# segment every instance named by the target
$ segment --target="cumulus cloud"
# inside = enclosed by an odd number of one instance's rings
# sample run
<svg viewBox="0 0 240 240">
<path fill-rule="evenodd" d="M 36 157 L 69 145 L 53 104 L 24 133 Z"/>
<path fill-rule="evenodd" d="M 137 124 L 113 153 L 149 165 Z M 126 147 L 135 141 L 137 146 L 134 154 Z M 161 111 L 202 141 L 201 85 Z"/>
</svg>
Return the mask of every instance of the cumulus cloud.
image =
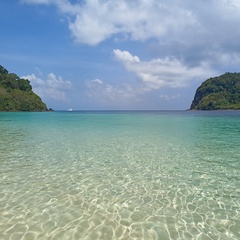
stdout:
<svg viewBox="0 0 240 240">
<path fill-rule="evenodd" d="M 131 55 L 128 51 L 122 51 L 118 49 L 114 49 L 113 51 L 117 59 L 123 62 L 130 63 L 135 63 L 133 62 L 139 63 L 140 61 L 139 57 Z"/>
<path fill-rule="evenodd" d="M 138 80 L 138 85 L 123 83 L 117 86 L 105 83 L 103 80 L 97 79 L 86 81 L 87 95 L 92 99 L 94 99 L 100 102 L 108 103 L 109 105 L 119 103 L 140 102 L 144 99 L 144 95 L 159 89 L 174 88 L 184 87 L 190 85 L 192 81 L 207 78 L 216 75 L 216 72 L 210 68 L 208 62 L 203 62 L 198 66 L 190 67 L 179 59 L 172 57 L 159 58 L 146 61 L 142 61 L 138 56 L 134 55 L 127 51 L 123 51 L 119 49 L 113 49 L 113 57 L 124 66 L 126 70 L 135 74 Z M 178 94 L 160 94 L 159 99 L 166 101 L 174 101 L 182 97 Z"/>
<path fill-rule="evenodd" d="M 161 94 L 160 93 L 159 98 L 165 100 L 166 101 L 170 101 L 175 100 L 180 98 L 182 96 L 180 94 L 174 95 L 165 94 Z"/>
<path fill-rule="evenodd" d="M 137 108 L 142 109 L 149 108 L 157 108 L 161 105 L 162 108 L 166 108 L 164 104 L 171 104 L 177 101 L 177 100 L 182 101 L 182 95 L 178 93 L 171 93 L 171 90 L 160 94 L 152 89 L 146 88 L 145 84 L 132 85 L 124 83 L 120 85 L 114 86 L 115 85 L 105 83 L 103 80 L 97 79 L 92 79 L 94 80 L 89 80 L 85 82 L 87 90 L 87 95 L 91 101 L 96 102 L 101 105 L 102 104 L 106 106 L 111 107 L 123 109 L 128 109 Z M 149 104 L 149 98 L 152 97 L 158 100 L 153 103 Z"/>
<path fill-rule="evenodd" d="M 120 86 L 114 86 L 109 84 L 103 83 L 105 82 L 99 79 L 93 79 L 95 80 L 90 80 L 86 81 L 87 93 L 88 96 L 96 101 L 99 101 L 103 103 L 107 103 L 108 105 L 115 104 L 126 104 L 130 102 L 128 101 L 139 101 L 138 97 L 139 91 L 135 89 L 131 86 L 128 84 L 123 84 Z"/>
<path fill-rule="evenodd" d="M 210 0 L 206 2 L 202 1 L 195 1 L 189 0 L 181 1 L 177 0 L 173 2 L 165 0 L 160 1 L 158 0 L 121 0 L 117 1 L 107 0 L 95 0 L 79 1 L 73 2 L 69 0 L 21 0 L 22 2 L 36 4 L 55 4 L 62 13 L 71 16 L 71 20 L 69 23 L 69 27 L 76 41 L 82 43 L 93 45 L 97 44 L 112 36 L 121 35 L 128 36 L 127 38 L 133 40 L 146 40 L 152 38 L 162 39 L 166 36 L 176 40 L 185 42 L 185 40 L 190 41 L 200 40 L 211 41 L 214 39 L 219 42 L 224 39 L 231 40 L 231 36 L 240 34 L 231 30 L 238 30 L 238 25 L 240 18 L 240 5 L 238 0 Z M 224 33 L 226 32 L 230 33 L 230 36 Z"/>
<path fill-rule="evenodd" d="M 118 85 L 108 84 L 104 81 L 99 79 L 89 80 L 86 84 L 88 95 L 103 102 L 117 102 L 138 101 L 138 95 L 155 93 L 160 99 L 168 101 L 182 97 L 176 94 L 157 94 L 155 90 L 166 88 L 171 89 L 189 85 L 195 80 L 200 81 L 227 71 L 235 71 L 239 68 L 240 60 L 240 46 L 239 42 L 240 36 L 239 26 L 240 18 L 240 0 L 210 0 L 206 1 L 178 0 L 171 1 L 167 0 L 86 0 L 18 0 L 27 4 L 38 4 L 55 6 L 61 18 L 66 16 L 70 34 L 76 43 L 94 46 L 106 40 L 112 41 L 117 40 L 138 42 L 135 46 L 144 48 L 142 52 L 146 55 L 137 56 L 133 54 L 134 50 L 124 51 L 117 49 L 113 50 L 113 55 L 124 67 L 128 71 L 134 74 L 138 80 L 138 86 L 124 83 Z M 29 79 L 40 96 L 51 96 L 58 99 L 66 98 L 66 88 L 61 85 L 64 80 L 50 75 L 45 78 L 29 75 Z M 134 49 L 134 43 L 128 47 Z"/>
<path fill-rule="evenodd" d="M 211 76 L 217 73 L 210 68 L 209 68 L 207 63 L 202 63 L 196 67 L 189 67 L 180 60 L 173 57 L 169 57 L 163 58 L 153 59 L 149 61 L 141 61 L 139 57 L 133 55 L 127 51 L 122 51 L 118 49 L 114 49 L 113 53 L 116 59 L 122 63 L 127 70 L 132 72 L 136 74 L 141 81 L 146 84 L 146 90 L 158 89 L 162 87 L 171 87 L 173 88 L 185 86 L 189 84 L 189 82 L 195 78 L 203 78 Z"/>
<path fill-rule="evenodd" d="M 152 54 L 157 56 L 175 56 L 176 59 L 183 58 L 188 64 L 197 65 L 207 58 L 212 65 L 226 67 L 230 66 L 228 59 L 235 59 L 234 66 L 237 67 L 240 60 L 240 47 L 239 43 L 240 33 L 239 29 L 240 15 L 240 4 L 239 0 L 219 0 L 197 1 L 187 0 L 183 1 L 177 0 L 173 1 L 163 0 L 120 0 L 116 1 L 110 0 L 92 0 L 82 1 L 60 0 L 19 0 L 22 2 L 30 4 L 51 4 L 56 6 L 60 13 L 68 19 L 69 28 L 72 36 L 77 43 L 92 45 L 96 45 L 108 39 L 118 39 L 144 42 L 148 40 L 152 42 Z M 131 58 L 126 51 L 126 55 L 121 57 Z M 128 59 L 136 61 L 138 59 Z"/>
<path fill-rule="evenodd" d="M 89 0 L 78 6 L 78 10 L 74 15 L 75 19 L 70 22 L 69 27 L 76 42 L 89 44 L 91 45 L 95 45 L 113 36 L 121 36 L 127 39 L 144 41 L 150 38 L 160 38 L 169 32 L 169 30 L 173 31 L 177 29 L 182 29 L 187 26 L 195 23 L 195 16 L 187 9 L 181 8 L 177 5 L 173 4 L 170 6 L 166 3 L 155 0 L 136 0 L 132 1 L 124 0 L 117 1 L 105 0 L 106 1 L 98 0 Z M 61 7 L 61 12 L 65 9 Z"/>
<path fill-rule="evenodd" d="M 30 81 L 33 88 L 33 91 L 37 94 L 42 98 L 47 99 L 53 99 L 57 100 L 62 101 L 66 100 L 66 92 L 72 89 L 72 84 L 70 81 L 66 81 L 61 78 L 63 77 L 58 77 L 54 74 L 50 72 L 45 78 L 39 77 L 34 74 L 20 77 L 26 79 Z"/>
</svg>

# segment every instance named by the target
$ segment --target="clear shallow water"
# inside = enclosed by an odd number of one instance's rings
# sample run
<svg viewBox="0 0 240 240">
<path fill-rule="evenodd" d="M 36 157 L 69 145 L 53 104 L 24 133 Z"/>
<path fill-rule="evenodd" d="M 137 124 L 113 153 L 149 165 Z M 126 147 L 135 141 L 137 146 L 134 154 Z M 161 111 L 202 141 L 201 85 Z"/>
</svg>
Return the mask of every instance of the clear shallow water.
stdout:
<svg viewBox="0 0 240 240">
<path fill-rule="evenodd" d="M 240 239 L 240 111 L 230 112 L 223 112 L 61 112 L 39 113 L 0 113 L 0 239 L 53 239 L 86 239 L 90 240 L 105 239 L 164 239 L 197 239 L 201 240 L 216 239 Z"/>
</svg>

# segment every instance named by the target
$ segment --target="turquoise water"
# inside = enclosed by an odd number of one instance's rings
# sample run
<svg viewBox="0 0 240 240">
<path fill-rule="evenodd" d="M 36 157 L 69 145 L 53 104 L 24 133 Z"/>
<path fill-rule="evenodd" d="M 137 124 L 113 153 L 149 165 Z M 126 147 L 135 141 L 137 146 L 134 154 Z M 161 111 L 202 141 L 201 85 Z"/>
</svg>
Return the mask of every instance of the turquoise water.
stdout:
<svg viewBox="0 0 240 240">
<path fill-rule="evenodd" d="M 22 240 L 71 239 L 103 240 L 117 239 L 121 240 L 134 239 L 142 240 L 193 239 L 203 240 L 214 239 L 240 239 L 240 112 L 195 112 L 175 111 L 150 112 L 59 112 L 37 113 L 0 113 L 0 239 Z"/>
</svg>

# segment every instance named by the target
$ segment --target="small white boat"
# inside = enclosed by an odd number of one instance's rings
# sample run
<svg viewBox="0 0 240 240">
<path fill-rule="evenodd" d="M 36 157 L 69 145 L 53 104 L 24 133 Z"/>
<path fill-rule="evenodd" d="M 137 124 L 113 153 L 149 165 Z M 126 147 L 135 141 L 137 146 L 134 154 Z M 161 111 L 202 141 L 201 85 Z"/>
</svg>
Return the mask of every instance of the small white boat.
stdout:
<svg viewBox="0 0 240 240">
<path fill-rule="evenodd" d="M 74 109 L 71 108 L 67 109 L 67 111 L 74 111 L 72 110 Z"/>
</svg>

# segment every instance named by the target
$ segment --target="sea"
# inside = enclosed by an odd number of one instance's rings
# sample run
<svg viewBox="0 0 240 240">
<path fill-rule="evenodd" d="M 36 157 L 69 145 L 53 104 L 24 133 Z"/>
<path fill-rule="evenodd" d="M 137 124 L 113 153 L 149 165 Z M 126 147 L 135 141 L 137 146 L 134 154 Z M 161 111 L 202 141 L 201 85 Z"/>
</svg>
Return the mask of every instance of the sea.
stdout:
<svg viewBox="0 0 240 240">
<path fill-rule="evenodd" d="M 57 111 L 53 112 L 0 112 L 0 240 L 151 240 L 240 240 L 240 111 L 70 111 Z"/>
</svg>

